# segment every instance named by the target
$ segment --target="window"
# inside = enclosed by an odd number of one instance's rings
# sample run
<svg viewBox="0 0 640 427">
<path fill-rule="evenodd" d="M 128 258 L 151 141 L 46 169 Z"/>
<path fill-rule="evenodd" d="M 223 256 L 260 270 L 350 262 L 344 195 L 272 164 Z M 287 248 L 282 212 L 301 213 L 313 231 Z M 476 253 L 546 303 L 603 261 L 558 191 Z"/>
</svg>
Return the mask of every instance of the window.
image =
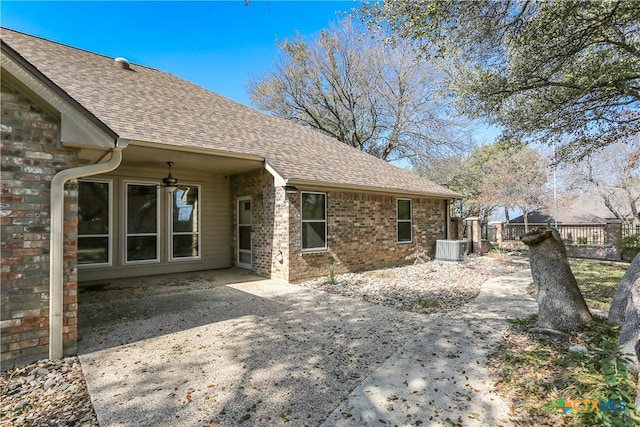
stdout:
<svg viewBox="0 0 640 427">
<path fill-rule="evenodd" d="M 412 222 L 411 199 L 397 199 L 397 242 L 412 242 Z"/>
<path fill-rule="evenodd" d="M 148 184 L 126 183 L 125 187 L 126 201 L 126 231 L 125 246 L 126 262 L 155 261 L 159 261 L 158 240 L 159 242 L 158 225 L 158 192 L 155 184 Z"/>
<path fill-rule="evenodd" d="M 327 242 L 326 237 L 327 233 L 326 208 L 326 193 L 319 193 L 301 192 L 301 216 L 302 222 L 301 226 L 302 242 L 302 250 L 323 250 L 327 248 Z"/>
<path fill-rule="evenodd" d="M 252 243 L 251 239 L 252 219 L 252 203 L 250 195 L 237 198 L 237 264 L 242 267 L 250 269 L 252 265 Z"/>
<path fill-rule="evenodd" d="M 111 215 L 112 186 L 110 181 L 86 180 L 80 180 L 79 184 L 78 207 L 78 252 L 77 259 L 79 265 L 111 265 L 111 234 L 112 230 Z"/>
<path fill-rule="evenodd" d="M 190 258 L 198 258 L 200 254 L 200 227 L 199 220 L 200 216 L 199 199 L 199 187 L 192 187 L 188 188 L 177 188 L 171 195 L 172 200 L 171 209 L 171 260 Z"/>
</svg>

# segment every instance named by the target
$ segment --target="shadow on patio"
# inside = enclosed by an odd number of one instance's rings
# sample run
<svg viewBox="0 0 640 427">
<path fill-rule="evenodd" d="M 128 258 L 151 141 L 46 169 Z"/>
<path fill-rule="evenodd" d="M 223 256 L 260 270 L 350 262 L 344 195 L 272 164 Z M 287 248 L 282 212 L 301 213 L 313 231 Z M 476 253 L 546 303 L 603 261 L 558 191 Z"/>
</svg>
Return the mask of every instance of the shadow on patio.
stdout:
<svg viewBox="0 0 640 427">
<path fill-rule="evenodd" d="M 501 329 L 484 315 L 481 319 L 467 319 L 461 313 L 425 315 L 400 311 L 299 286 L 263 279 L 238 271 L 237 279 L 225 280 L 209 272 L 116 281 L 80 294 L 82 339 L 79 344 L 82 364 L 91 398 L 102 426 L 162 425 L 167 426 L 318 426 L 327 421 L 329 425 L 363 425 L 355 410 L 351 419 L 352 404 L 378 419 L 401 420 L 403 425 L 418 425 L 436 417 L 445 424 L 478 409 L 486 415 L 473 425 L 500 418 L 499 409 L 483 401 L 485 392 L 470 386 L 469 381 L 485 382 L 484 360 L 486 348 L 476 345 Z M 357 387 L 363 387 L 359 398 L 346 399 Z M 398 399 L 396 390 L 406 390 L 406 398 Z"/>
<path fill-rule="evenodd" d="M 216 271 L 113 281 L 84 291 L 80 295 L 80 332 L 79 351 L 88 388 L 101 425 L 230 425 L 319 425 L 368 374 L 379 366 L 410 338 L 424 327 L 424 316 L 357 301 L 294 285 L 263 279 L 240 271 L 225 271 L 226 281 Z"/>
<path fill-rule="evenodd" d="M 79 354 L 105 349 L 190 329 L 202 325 L 219 322 L 248 315 L 264 316 L 286 308 L 280 304 L 236 290 L 228 285 L 249 282 L 268 282 L 269 280 L 241 269 L 227 269 L 97 281 L 82 283 L 79 290 L 78 325 L 79 338 L 78 345 Z"/>
</svg>

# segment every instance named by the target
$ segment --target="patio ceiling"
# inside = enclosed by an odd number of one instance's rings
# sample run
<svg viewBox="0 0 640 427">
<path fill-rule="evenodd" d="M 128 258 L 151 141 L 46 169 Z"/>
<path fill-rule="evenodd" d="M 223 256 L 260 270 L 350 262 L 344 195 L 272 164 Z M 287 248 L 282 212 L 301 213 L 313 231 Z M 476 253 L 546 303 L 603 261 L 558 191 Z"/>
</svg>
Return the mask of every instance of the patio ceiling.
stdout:
<svg viewBox="0 0 640 427">
<path fill-rule="evenodd" d="M 235 174 L 257 169 L 264 166 L 264 160 L 256 156 L 248 156 L 206 152 L 181 151 L 147 146 L 131 144 L 123 150 L 122 167 L 135 168 L 165 168 L 168 161 L 174 162 L 173 171 L 208 172 L 223 174 Z M 105 154 L 104 150 L 93 150 L 83 149 L 78 151 L 80 157 L 84 162 L 95 163 Z"/>
<path fill-rule="evenodd" d="M 165 167 L 166 162 L 170 161 L 174 162 L 174 171 L 184 170 L 208 172 L 213 172 L 225 174 L 234 174 L 256 169 L 262 167 L 263 163 L 262 159 L 254 158 L 242 158 L 210 154 L 199 152 L 192 152 L 169 150 L 135 145 L 131 145 L 124 150 L 122 166 L 135 167 Z"/>
</svg>

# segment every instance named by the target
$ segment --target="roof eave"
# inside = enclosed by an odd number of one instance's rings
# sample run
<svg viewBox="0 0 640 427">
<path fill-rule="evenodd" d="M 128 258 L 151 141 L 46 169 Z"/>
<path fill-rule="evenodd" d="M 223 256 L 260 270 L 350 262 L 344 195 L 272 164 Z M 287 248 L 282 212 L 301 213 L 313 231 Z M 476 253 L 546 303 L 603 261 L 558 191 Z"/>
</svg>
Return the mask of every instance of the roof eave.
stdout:
<svg viewBox="0 0 640 427">
<path fill-rule="evenodd" d="M 36 67 L 28 61 L 9 45 L 4 40 L 0 39 L 0 48 L 6 55 L 43 84 L 75 109 L 94 125 L 111 138 L 114 142 L 118 140 L 119 136 L 116 132 L 109 127 L 92 113 L 44 74 Z"/>
<path fill-rule="evenodd" d="M 307 189 L 330 189 L 356 191 L 360 192 L 379 193 L 394 195 L 403 195 L 425 197 L 453 200 L 461 199 L 462 196 L 454 192 L 443 193 L 411 190 L 400 188 L 392 188 L 351 184 L 307 180 L 301 179 L 286 179 L 285 185 L 290 186 L 301 187 Z"/>
<path fill-rule="evenodd" d="M 136 146 L 153 148 L 197 154 L 213 155 L 223 157 L 261 162 L 265 160 L 263 156 L 247 153 L 226 150 L 222 150 L 211 147 L 198 147 L 190 145 L 173 145 L 151 141 L 145 141 L 134 139 L 129 139 L 129 145 Z"/>
</svg>

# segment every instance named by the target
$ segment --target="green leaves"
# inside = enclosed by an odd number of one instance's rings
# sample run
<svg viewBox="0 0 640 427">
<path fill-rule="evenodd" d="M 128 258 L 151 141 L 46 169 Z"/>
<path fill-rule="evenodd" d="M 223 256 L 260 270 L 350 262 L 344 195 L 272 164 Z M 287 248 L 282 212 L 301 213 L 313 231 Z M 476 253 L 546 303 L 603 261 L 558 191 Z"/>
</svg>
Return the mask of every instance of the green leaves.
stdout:
<svg viewBox="0 0 640 427">
<path fill-rule="evenodd" d="M 456 59 L 457 66 L 451 72 L 450 88 L 458 96 L 462 110 L 474 118 L 484 118 L 504 128 L 504 138 L 548 143 L 553 139 L 558 143 L 560 155 L 569 160 L 579 159 L 601 147 L 640 134 L 640 8 L 634 0 L 552 0 L 541 2 L 518 0 L 438 1 L 393 0 L 363 12 L 375 22 L 386 22 L 397 37 L 419 40 L 427 54 L 435 43 L 440 53 Z"/>
</svg>

